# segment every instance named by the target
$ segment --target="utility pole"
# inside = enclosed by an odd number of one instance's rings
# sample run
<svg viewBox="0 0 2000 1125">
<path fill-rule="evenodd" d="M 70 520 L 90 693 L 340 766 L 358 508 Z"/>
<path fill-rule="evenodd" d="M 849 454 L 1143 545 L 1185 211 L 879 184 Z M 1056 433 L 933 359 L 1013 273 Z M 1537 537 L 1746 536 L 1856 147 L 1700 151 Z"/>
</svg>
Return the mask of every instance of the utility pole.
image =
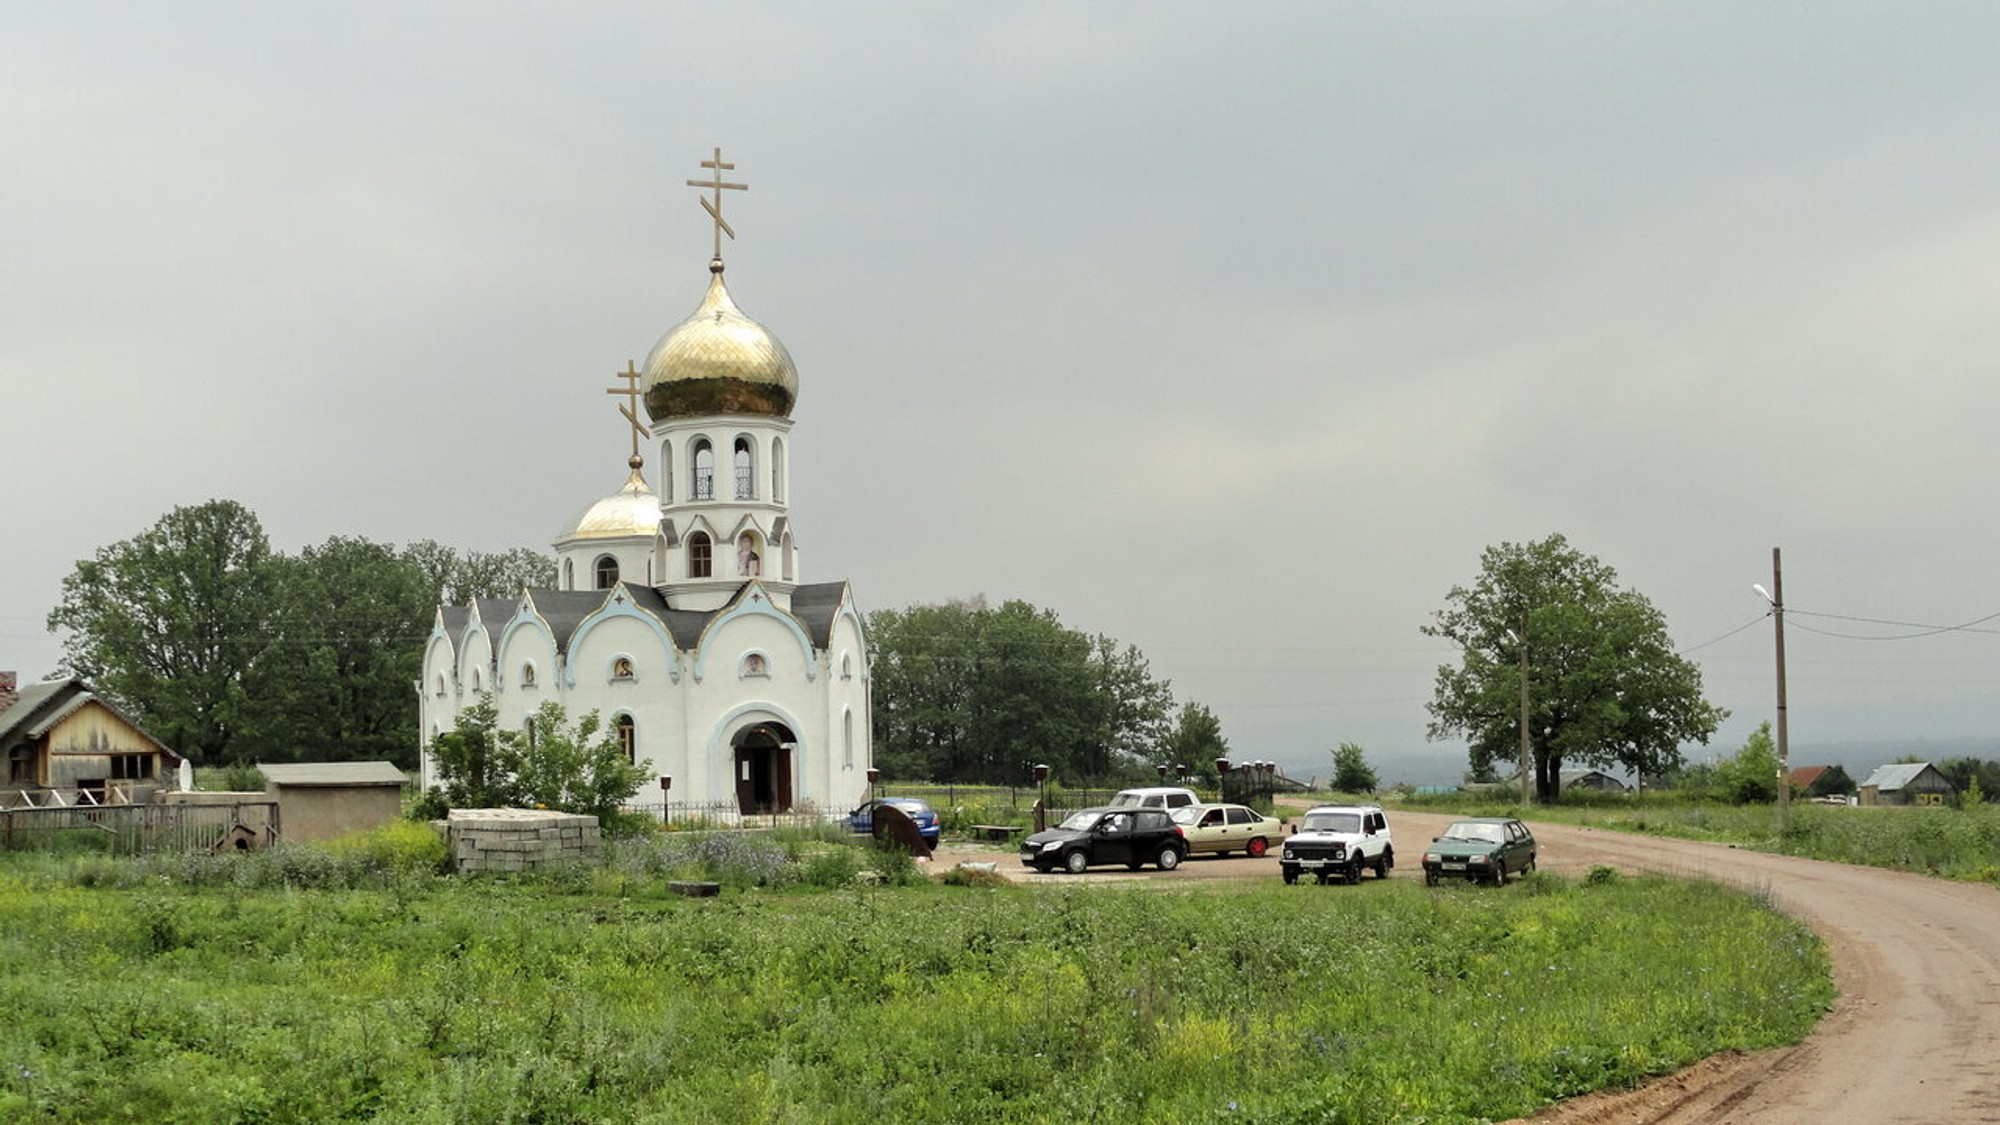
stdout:
<svg viewBox="0 0 2000 1125">
<path fill-rule="evenodd" d="M 1520 655 L 1520 706 L 1519 743 L 1521 786 L 1521 802 L 1524 807 L 1531 803 L 1530 790 L 1530 778 L 1532 755 L 1529 721 L 1530 722 L 1527 635 L 1528 614 L 1524 611 L 1519 641 Z"/>
<path fill-rule="evenodd" d="M 1781 833 L 1788 834 L 1791 827 L 1791 809 L 1788 755 L 1788 724 L 1782 581 L 1780 548 L 1773 546 L 1773 588 L 1771 601 L 1775 628 L 1776 681 L 1776 737 L 1778 760 L 1778 785 L 1777 798 Z"/>
</svg>

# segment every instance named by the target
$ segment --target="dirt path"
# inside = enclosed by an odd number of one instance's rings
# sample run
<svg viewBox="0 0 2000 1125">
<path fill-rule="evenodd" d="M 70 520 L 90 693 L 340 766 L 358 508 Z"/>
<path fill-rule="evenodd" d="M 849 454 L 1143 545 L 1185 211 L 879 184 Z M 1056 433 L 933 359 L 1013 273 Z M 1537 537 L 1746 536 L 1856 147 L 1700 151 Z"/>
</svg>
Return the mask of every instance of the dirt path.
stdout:
<svg viewBox="0 0 2000 1125">
<path fill-rule="evenodd" d="M 1544 867 L 1576 876 L 1597 865 L 1717 880 L 1768 894 L 1779 907 L 1811 925 L 1830 946 L 1840 999 L 1807 1041 L 1795 1047 L 1715 1058 L 1634 1091 L 1587 1096 L 1552 1108 L 1532 1118 L 1535 1125 L 1788 1125 L 1800 1123 L 1855 1125 L 2000 1123 L 2000 892 L 1996 888 L 1695 843 L 1536 823 Z M 1176 882 L 1278 877 L 1274 859 L 1193 859 L 1174 873 L 1092 873 L 1090 881 L 1172 880 Z M 1401 812 L 1393 817 L 1399 856 L 1396 878 L 1420 877 L 1417 861 L 1423 847 L 1452 817 Z M 996 860 L 1002 872 L 1021 881 L 1075 879 L 1027 872 L 1011 852 L 953 853 L 939 858 Z"/>
<path fill-rule="evenodd" d="M 1797 1123 L 2000 1123 L 2000 894 L 1995 888 L 1685 841 L 1673 841 L 1557 825 L 1534 825 L 1551 869 L 1574 871 L 1598 864 L 1723 881 L 1767 893 L 1780 908 L 1810 924 L 1830 945 L 1840 997 L 1835 1009 L 1800 1046 L 1715 1059 L 1636 1091 L 1579 1099 L 1536 1116 L 1537 1125 L 1593 1125 L 1619 1123 L 1770 1125 Z M 1396 824 L 1423 841 L 1448 818 L 1405 815 Z"/>
</svg>

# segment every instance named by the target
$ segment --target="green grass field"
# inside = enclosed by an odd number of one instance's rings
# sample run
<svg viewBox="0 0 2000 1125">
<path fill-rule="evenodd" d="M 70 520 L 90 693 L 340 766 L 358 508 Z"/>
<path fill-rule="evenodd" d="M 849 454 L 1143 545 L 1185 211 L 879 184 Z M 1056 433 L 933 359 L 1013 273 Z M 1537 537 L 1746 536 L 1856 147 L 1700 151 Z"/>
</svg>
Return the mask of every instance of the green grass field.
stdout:
<svg viewBox="0 0 2000 1125">
<path fill-rule="evenodd" d="M 1468 815 L 1508 815 L 1616 830 L 1731 843 L 1757 850 L 1908 871 L 1956 879 L 2000 883 L 2000 806 L 1986 804 L 1965 808 L 1888 807 L 1854 808 L 1794 802 L 1792 831 L 1782 834 L 1775 806 L 1682 801 L 1667 793 L 1643 796 L 1589 794 L 1565 798 L 1560 805 L 1526 807 L 1485 797 L 1450 795 L 1395 802 L 1393 807 Z"/>
<path fill-rule="evenodd" d="M 1467 1122 L 1511 1117 L 1555 1098 L 1659 1073 L 1718 1050 L 1796 1041 L 1831 1001 L 1828 962 L 1812 935 L 1751 897 L 1713 887 L 1639 878 L 1575 884 L 1539 874 L 1509 888 L 1423 888 L 1410 881 L 1304 890 L 1273 885 L 1191 890 L 895 885 L 900 867 L 855 880 L 874 865 L 812 843 L 787 845 L 782 863 L 714 900 L 671 897 L 658 853 L 556 878 L 507 882 L 436 877 L 364 847 L 331 854 L 140 861 L 0 857 L 0 1005 L 0 1118 L 12 1122 L 875 1122 Z M 719 846 L 705 862 L 746 868 Z"/>
</svg>

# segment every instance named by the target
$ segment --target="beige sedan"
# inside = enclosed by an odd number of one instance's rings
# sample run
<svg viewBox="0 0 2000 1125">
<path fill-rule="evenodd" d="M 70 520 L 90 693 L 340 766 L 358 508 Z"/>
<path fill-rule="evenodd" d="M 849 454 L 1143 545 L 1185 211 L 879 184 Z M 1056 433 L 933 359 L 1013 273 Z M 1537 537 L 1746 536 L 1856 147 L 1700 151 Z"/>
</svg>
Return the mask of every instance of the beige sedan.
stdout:
<svg viewBox="0 0 2000 1125">
<path fill-rule="evenodd" d="M 1236 850 L 1253 857 L 1261 857 L 1267 853 L 1272 843 L 1283 839 L 1282 822 L 1245 806 L 1234 804 L 1204 804 L 1173 810 L 1173 820 L 1181 828 L 1189 846 L 1190 853 L 1223 855 Z"/>
</svg>

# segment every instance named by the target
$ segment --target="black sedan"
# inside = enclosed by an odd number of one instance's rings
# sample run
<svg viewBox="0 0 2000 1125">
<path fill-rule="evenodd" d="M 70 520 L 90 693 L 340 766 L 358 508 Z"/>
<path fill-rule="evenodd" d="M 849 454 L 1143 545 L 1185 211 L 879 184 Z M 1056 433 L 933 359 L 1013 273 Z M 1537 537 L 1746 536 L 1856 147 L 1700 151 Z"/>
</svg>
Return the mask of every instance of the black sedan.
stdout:
<svg viewBox="0 0 2000 1125">
<path fill-rule="evenodd" d="M 1173 822 L 1164 808 L 1089 808 L 1072 814 L 1058 826 L 1029 836 L 1022 844 L 1021 857 L 1023 864 L 1045 874 L 1060 867 L 1072 873 L 1081 873 L 1093 865 L 1122 864 L 1135 871 L 1150 861 L 1164 871 L 1177 868 L 1190 847 L 1180 827 Z"/>
</svg>

